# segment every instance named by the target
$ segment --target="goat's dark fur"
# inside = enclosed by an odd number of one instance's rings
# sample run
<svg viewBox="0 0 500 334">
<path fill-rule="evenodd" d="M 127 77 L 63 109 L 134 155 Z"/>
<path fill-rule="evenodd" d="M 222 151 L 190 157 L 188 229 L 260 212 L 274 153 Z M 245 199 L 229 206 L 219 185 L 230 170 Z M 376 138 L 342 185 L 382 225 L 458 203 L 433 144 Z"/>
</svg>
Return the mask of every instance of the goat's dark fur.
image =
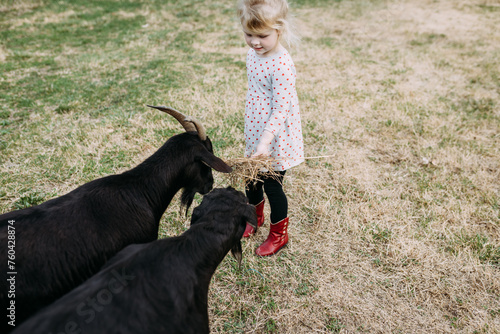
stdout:
<svg viewBox="0 0 500 334">
<path fill-rule="evenodd" d="M 124 249 L 108 262 L 102 270 L 83 284 L 32 317 L 15 330 L 14 334 L 51 333 L 67 333 L 69 329 L 73 333 L 103 334 L 117 333 L 126 334 L 181 333 L 209 333 L 209 321 L 207 308 L 209 283 L 214 272 L 229 251 L 241 260 L 241 239 L 247 222 L 256 225 L 255 207 L 249 204 L 244 194 L 231 188 L 214 190 L 205 196 L 200 206 L 194 209 L 190 228 L 180 236 L 159 240 L 146 244 L 132 245 Z"/>
<path fill-rule="evenodd" d="M 172 137 L 155 153 L 138 166 L 121 174 L 104 177 L 85 184 L 67 194 L 33 207 L 0 215 L 0 262 L 3 267 L 0 273 L 0 299 L 4 313 L 9 304 L 6 276 L 8 234 L 7 227 L 8 221 L 15 220 L 15 253 L 16 289 L 15 299 L 16 313 L 15 324 L 17 325 L 38 310 L 54 301 L 80 284 L 100 270 L 106 261 L 129 244 L 150 242 L 157 239 L 160 219 L 175 194 L 183 188 L 182 203 L 189 208 L 196 192 L 204 194 L 213 188 L 212 168 L 222 172 L 230 172 L 231 168 L 214 155 L 210 139 L 200 140 L 196 132 L 186 132 Z M 7 333 L 12 329 L 4 315 L 0 328 L 0 333 Z"/>
</svg>

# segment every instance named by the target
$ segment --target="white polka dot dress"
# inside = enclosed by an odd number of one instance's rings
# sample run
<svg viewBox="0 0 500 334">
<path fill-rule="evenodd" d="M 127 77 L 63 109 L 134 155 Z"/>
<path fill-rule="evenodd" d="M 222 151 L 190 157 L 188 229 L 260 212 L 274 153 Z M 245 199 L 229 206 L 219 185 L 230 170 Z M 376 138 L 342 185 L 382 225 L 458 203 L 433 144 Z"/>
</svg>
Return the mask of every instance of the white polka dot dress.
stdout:
<svg viewBox="0 0 500 334">
<path fill-rule="evenodd" d="M 265 58 L 258 57 L 254 50 L 250 49 L 247 54 L 247 59 L 246 63 L 248 80 L 248 88 L 245 112 L 245 157 L 250 157 L 255 151 L 260 138 L 264 129 L 275 135 L 269 147 L 270 155 L 276 160 L 272 167 L 277 171 L 283 171 L 295 166 L 304 161 L 304 149 L 299 108 L 298 98 L 295 86 L 296 73 L 294 64 L 287 50 L 284 49 L 269 57 Z"/>
</svg>

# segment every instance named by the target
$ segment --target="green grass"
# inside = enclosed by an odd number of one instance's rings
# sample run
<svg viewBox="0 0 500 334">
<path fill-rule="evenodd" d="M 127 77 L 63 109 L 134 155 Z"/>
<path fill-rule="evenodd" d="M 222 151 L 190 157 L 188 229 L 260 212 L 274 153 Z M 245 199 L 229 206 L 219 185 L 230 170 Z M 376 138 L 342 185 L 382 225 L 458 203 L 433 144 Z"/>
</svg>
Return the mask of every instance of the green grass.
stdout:
<svg viewBox="0 0 500 334">
<path fill-rule="evenodd" d="M 500 247 L 494 245 L 489 242 L 489 238 L 486 236 L 478 234 L 473 235 L 468 233 L 467 231 L 462 230 L 459 232 L 454 234 L 450 239 L 446 248 L 446 251 L 448 251 L 455 255 L 463 251 L 470 251 L 474 257 L 475 257 L 482 263 L 496 266 L 500 266 Z"/>
</svg>

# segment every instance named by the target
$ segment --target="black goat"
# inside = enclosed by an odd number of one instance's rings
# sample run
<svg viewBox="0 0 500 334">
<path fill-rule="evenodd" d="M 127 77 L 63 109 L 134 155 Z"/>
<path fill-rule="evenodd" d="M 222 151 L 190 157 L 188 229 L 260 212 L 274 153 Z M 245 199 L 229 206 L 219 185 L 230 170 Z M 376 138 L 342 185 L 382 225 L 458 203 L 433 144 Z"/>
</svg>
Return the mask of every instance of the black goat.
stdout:
<svg viewBox="0 0 500 334">
<path fill-rule="evenodd" d="M 209 333 L 209 321 L 207 305 L 209 283 L 214 272 L 227 253 L 231 250 L 236 259 L 241 262 L 241 240 L 247 221 L 256 226 L 257 221 L 255 206 L 249 205 L 244 194 L 231 188 L 214 190 L 203 198 L 202 204 L 194 209 L 190 228 L 180 236 L 155 241 L 147 244 L 133 245 L 127 247 L 110 260 L 102 270 L 83 284 L 39 312 L 16 329 L 12 334 L 55 333 L 107 334 L 114 333 L 128 334 L 179 333 Z"/>
<path fill-rule="evenodd" d="M 62 196 L 33 207 L 0 215 L 0 263 L 3 268 L 0 272 L 0 298 L 2 309 L 7 311 L 8 318 L 1 321 L 0 332 L 6 333 L 13 329 L 12 325 L 17 325 L 43 307 L 53 302 L 99 271 L 106 261 L 130 244 L 150 242 L 157 239 L 160 219 L 175 194 L 182 188 L 181 203 L 189 209 L 196 191 L 202 194 L 208 193 L 213 188 L 213 177 L 211 168 L 221 172 L 230 172 L 232 168 L 214 155 L 210 139 L 206 137 L 203 127 L 195 120 L 185 121 L 186 117 L 176 110 L 164 107 L 154 107 L 169 113 L 181 122 L 187 132 L 172 137 L 155 153 L 136 167 L 121 174 L 108 176 L 89 182 Z M 8 260 L 12 260 L 13 267 L 7 269 Z M 6 276 L 10 271 L 16 274 Z"/>
</svg>

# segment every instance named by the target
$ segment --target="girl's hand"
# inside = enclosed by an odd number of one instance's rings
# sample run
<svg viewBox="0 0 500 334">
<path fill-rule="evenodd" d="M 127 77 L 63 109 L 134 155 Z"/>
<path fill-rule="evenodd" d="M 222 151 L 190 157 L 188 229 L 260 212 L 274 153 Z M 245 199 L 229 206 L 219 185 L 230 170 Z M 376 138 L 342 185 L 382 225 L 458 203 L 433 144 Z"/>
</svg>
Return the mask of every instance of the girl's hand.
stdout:
<svg viewBox="0 0 500 334">
<path fill-rule="evenodd" d="M 271 155 L 270 154 L 268 147 L 270 145 L 265 145 L 259 144 L 257 147 L 255 153 L 250 157 L 253 158 L 263 156 L 267 157 Z"/>
<path fill-rule="evenodd" d="M 250 157 L 253 158 L 263 156 L 267 157 L 270 156 L 269 147 L 270 144 L 274 138 L 274 135 L 270 132 L 266 130 L 264 130 L 262 135 L 256 148 L 256 149 L 255 153 Z"/>
</svg>

